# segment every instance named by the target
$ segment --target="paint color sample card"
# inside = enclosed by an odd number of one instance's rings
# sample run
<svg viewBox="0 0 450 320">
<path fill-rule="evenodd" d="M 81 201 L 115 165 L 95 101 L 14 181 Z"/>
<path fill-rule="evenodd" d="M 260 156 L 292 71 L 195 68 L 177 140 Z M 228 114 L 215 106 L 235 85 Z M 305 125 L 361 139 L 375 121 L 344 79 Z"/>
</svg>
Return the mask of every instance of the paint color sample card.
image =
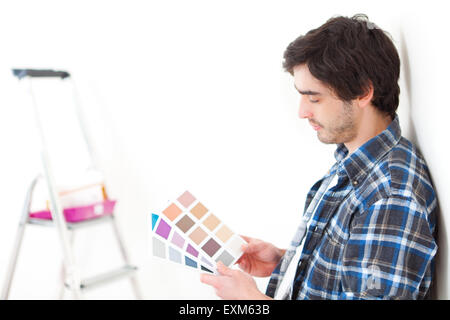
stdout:
<svg viewBox="0 0 450 320">
<path fill-rule="evenodd" d="M 230 267 L 239 259 L 242 254 L 241 246 L 247 242 L 235 233 L 205 206 L 206 205 L 197 199 L 188 191 L 186 191 L 175 200 L 169 203 L 167 207 L 162 210 L 163 216 L 167 219 L 167 223 L 175 226 L 176 232 L 184 239 L 186 239 L 192 243 L 192 247 L 201 254 L 214 264 L 213 270 L 216 270 L 216 263 L 221 260 L 226 266 Z"/>
<path fill-rule="evenodd" d="M 196 269 L 212 273 L 215 273 L 214 264 L 201 253 L 194 248 L 193 244 L 176 229 L 165 217 L 152 213 L 152 229 L 153 233 L 152 238 L 152 250 L 153 256 L 168 260 L 175 263 L 180 264 Z"/>
</svg>

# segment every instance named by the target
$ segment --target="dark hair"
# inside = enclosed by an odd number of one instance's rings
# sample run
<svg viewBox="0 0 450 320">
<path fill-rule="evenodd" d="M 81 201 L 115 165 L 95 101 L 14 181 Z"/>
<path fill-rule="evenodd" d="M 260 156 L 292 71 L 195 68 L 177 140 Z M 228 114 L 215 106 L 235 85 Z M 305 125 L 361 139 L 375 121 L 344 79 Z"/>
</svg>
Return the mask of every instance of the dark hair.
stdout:
<svg viewBox="0 0 450 320">
<path fill-rule="evenodd" d="M 325 24 L 299 37 L 290 44 L 285 51 L 283 65 L 284 69 L 292 74 L 295 66 L 306 63 L 312 75 L 333 90 L 337 97 L 344 101 L 350 101 L 364 94 L 372 84 L 375 93 L 371 101 L 374 106 L 381 111 L 389 114 L 393 118 L 399 102 L 400 89 L 398 83 L 400 68 L 400 61 L 398 53 L 391 39 L 390 35 L 368 20 L 367 16 L 363 14 L 357 14 L 350 18 L 340 16 L 329 19 Z"/>
</svg>

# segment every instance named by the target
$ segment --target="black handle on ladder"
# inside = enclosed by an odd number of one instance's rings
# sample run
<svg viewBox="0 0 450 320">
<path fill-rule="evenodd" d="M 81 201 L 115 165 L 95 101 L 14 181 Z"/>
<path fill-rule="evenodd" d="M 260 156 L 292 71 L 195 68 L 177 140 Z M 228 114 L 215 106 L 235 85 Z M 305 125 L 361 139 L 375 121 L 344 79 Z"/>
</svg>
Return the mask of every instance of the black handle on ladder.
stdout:
<svg viewBox="0 0 450 320">
<path fill-rule="evenodd" d="M 37 69 L 12 69 L 14 76 L 19 77 L 17 78 L 21 79 L 25 77 L 57 77 L 63 79 L 71 76 L 69 73 L 65 71 L 58 71 L 47 69 L 49 70 Z"/>
</svg>

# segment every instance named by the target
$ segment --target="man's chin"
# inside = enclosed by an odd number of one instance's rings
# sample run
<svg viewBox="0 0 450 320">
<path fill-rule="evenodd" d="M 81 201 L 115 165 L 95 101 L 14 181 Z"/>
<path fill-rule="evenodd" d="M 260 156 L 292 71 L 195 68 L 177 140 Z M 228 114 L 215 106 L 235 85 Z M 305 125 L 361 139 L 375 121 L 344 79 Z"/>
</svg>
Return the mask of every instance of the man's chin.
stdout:
<svg viewBox="0 0 450 320">
<path fill-rule="evenodd" d="M 324 136 L 321 132 L 317 132 L 317 136 L 320 142 L 321 142 L 325 144 L 337 144 L 336 139 L 332 139 L 334 138 Z"/>
</svg>

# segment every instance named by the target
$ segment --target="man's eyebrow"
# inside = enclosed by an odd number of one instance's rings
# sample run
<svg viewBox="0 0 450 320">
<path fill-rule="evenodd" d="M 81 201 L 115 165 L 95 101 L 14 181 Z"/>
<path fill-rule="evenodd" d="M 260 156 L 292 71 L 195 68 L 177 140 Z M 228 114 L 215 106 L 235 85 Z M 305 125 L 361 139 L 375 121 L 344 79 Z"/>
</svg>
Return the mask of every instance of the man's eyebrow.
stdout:
<svg viewBox="0 0 450 320">
<path fill-rule="evenodd" d="M 295 90 L 296 89 L 300 94 L 305 95 L 321 95 L 321 93 L 319 92 L 309 90 L 303 91 L 304 90 L 299 90 L 295 85 L 294 83 Z"/>
</svg>

